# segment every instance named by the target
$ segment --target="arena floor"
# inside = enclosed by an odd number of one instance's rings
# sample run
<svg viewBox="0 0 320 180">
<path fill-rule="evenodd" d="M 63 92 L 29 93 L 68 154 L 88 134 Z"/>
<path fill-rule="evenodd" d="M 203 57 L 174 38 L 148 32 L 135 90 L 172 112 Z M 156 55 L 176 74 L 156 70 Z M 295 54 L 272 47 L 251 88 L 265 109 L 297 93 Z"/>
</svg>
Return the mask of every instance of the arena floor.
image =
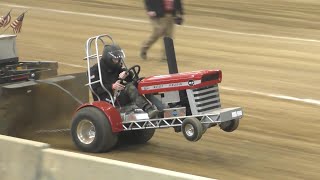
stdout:
<svg viewBox="0 0 320 180">
<path fill-rule="evenodd" d="M 220 86 L 221 98 L 223 107 L 241 106 L 244 110 L 244 116 L 238 130 L 232 133 L 225 133 L 217 128 L 208 129 L 200 141 L 193 143 L 186 141 L 181 133 L 176 133 L 171 129 L 158 130 L 153 138 L 148 144 L 139 146 L 122 146 L 109 153 L 97 154 L 92 155 L 156 167 L 219 179 L 320 179 L 320 125 L 319 121 L 320 93 L 320 2 L 316 0 L 223 0 L 185 0 L 185 24 L 175 28 L 175 47 L 180 72 L 204 69 L 221 69 L 223 73 L 223 80 Z M 18 36 L 17 43 L 20 59 L 56 60 L 60 62 L 60 74 L 85 71 L 85 69 L 73 65 L 86 66 L 82 59 L 85 55 L 84 46 L 87 38 L 100 34 L 108 33 L 122 46 L 127 56 L 126 62 L 130 66 L 137 64 L 141 65 L 143 76 L 168 73 L 167 64 L 160 61 L 161 40 L 149 52 L 147 61 L 142 61 L 138 56 L 141 43 L 150 34 L 151 29 L 141 1 L 133 0 L 27 0 L 1 0 L 0 5 L 1 15 L 13 8 L 12 14 L 15 18 L 23 11 L 28 9 L 21 32 Z M 69 136 L 57 133 L 36 135 L 28 139 L 49 143 L 55 148 L 73 151 L 78 151 L 73 145 Z M 12 33 L 10 28 L 4 33 Z"/>
</svg>

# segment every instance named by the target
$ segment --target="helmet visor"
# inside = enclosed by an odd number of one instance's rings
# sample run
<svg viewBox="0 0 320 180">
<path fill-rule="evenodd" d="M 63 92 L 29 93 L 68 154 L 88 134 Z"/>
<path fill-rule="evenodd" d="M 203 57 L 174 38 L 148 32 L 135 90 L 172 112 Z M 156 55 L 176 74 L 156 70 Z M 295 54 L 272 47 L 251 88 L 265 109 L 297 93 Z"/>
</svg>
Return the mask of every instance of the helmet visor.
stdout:
<svg viewBox="0 0 320 180">
<path fill-rule="evenodd" d="M 125 54 L 123 50 L 115 50 L 108 53 L 112 56 L 113 59 L 123 60 L 125 58 Z"/>
</svg>

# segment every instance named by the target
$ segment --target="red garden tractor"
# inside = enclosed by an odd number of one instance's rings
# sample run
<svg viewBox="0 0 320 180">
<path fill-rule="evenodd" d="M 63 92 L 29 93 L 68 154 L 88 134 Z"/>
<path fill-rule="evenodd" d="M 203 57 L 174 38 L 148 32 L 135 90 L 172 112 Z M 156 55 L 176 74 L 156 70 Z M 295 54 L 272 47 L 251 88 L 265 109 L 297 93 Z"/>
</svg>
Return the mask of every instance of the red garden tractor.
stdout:
<svg viewBox="0 0 320 180">
<path fill-rule="evenodd" d="M 231 132 L 237 129 L 240 120 L 243 116 L 242 108 L 238 107 L 226 108 L 221 108 L 218 85 L 222 79 L 222 72 L 217 69 L 178 73 L 177 63 L 176 62 L 172 38 L 164 38 L 166 52 L 168 59 L 169 74 L 163 75 L 157 75 L 143 78 L 139 78 L 140 66 L 136 64 L 127 70 L 134 75 L 139 93 L 147 98 L 161 112 L 158 118 L 153 119 L 149 119 L 148 114 L 138 107 L 133 103 L 129 103 L 124 106 L 117 105 L 116 100 L 106 88 L 103 89 L 111 96 L 106 100 L 99 100 L 86 103 L 80 106 L 76 111 L 72 119 L 71 132 L 73 141 L 76 146 L 83 151 L 90 152 L 103 152 L 110 151 L 116 144 L 119 138 L 124 136 L 136 143 L 145 143 L 151 139 L 154 134 L 156 129 L 173 127 L 176 132 L 182 132 L 185 138 L 190 141 L 198 141 L 209 127 L 219 126 L 224 131 Z M 89 81 L 88 85 L 93 95 L 97 95 L 92 88 L 92 84 L 100 83 L 103 88 L 102 78 L 96 81 L 92 82 L 90 76 L 90 67 L 96 63 L 99 68 L 99 77 L 101 77 L 100 61 L 101 55 L 101 46 L 108 44 L 114 44 L 114 41 L 110 35 L 105 34 L 89 38 L 86 43 L 86 60 L 88 67 Z"/>
</svg>

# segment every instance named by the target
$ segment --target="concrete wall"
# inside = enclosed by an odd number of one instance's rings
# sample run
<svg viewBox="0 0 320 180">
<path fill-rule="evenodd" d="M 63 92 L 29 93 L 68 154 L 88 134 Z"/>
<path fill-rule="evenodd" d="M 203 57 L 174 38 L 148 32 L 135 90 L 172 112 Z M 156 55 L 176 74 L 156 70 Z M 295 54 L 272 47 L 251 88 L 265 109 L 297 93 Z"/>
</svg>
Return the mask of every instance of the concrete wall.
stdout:
<svg viewBox="0 0 320 180">
<path fill-rule="evenodd" d="M 105 179 L 120 180 L 126 179 L 135 180 L 142 180 L 146 179 L 159 180 L 210 180 L 208 178 L 182 173 L 156 168 L 124 162 L 102 158 L 76 153 L 66 151 L 51 149 L 48 144 L 36 142 L 0 135 L 0 145 L 1 149 L 0 154 L 0 180 L 74 180 L 86 180 L 90 179 L 99 180 L 107 180 Z"/>
<path fill-rule="evenodd" d="M 195 179 L 204 180 L 208 178 L 202 178 L 202 177 L 185 174 L 172 171 L 144 166 L 140 165 L 102 158 L 69 152 L 59 150 L 49 149 L 45 149 L 43 156 L 43 169 L 42 180 L 46 180 L 75 179 L 85 179 L 106 180 L 104 179 L 121 180 L 127 179 L 134 180 L 141 180 L 145 179 L 160 180 L 176 179 L 177 180 Z"/>
<path fill-rule="evenodd" d="M 0 180 L 33 180 L 38 179 L 41 172 L 42 156 L 42 150 L 50 147 L 47 144 L 26 140 L 0 135 Z"/>
</svg>

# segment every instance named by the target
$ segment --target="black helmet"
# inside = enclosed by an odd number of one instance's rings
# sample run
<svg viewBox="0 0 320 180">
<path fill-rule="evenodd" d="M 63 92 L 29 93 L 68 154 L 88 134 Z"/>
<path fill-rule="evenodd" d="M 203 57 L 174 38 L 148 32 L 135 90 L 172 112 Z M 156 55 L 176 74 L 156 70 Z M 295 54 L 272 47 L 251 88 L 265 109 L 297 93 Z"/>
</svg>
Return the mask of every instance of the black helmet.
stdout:
<svg viewBox="0 0 320 180">
<path fill-rule="evenodd" d="M 125 55 L 122 49 L 118 45 L 114 44 L 112 45 L 105 45 L 101 59 L 101 62 L 102 68 L 106 68 L 111 70 L 115 70 L 119 68 L 121 68 L 123 59 L 125 58 Z M 114 63 L 113 59 L 119 61 L 116 63 Z"/>
</svg>

